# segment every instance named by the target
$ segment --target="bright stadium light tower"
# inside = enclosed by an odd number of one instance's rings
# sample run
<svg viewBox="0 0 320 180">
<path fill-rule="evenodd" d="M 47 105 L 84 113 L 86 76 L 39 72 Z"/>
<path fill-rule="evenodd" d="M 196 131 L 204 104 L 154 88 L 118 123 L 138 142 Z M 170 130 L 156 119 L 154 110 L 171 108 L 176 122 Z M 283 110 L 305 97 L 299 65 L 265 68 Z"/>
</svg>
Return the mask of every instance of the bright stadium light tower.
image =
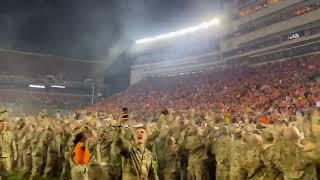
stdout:
<svg viewBox="0 0 320 180">
<path fill-rule="evenodd" d="M 214 18 L 213 20 L 207 21 L 195 26 L 193 26 L 183 29 L 177 31 L 151 37 L 136 40 L 136 44 L 143 44 L 152 42 L 165 39 L 173 38 L 179 36 L 181 36 L 201 30 L 206 29 L 207 29 L 215 25 L 221 24 L 220 23 L 220 19 L 218 18 Z"/>
</svg>

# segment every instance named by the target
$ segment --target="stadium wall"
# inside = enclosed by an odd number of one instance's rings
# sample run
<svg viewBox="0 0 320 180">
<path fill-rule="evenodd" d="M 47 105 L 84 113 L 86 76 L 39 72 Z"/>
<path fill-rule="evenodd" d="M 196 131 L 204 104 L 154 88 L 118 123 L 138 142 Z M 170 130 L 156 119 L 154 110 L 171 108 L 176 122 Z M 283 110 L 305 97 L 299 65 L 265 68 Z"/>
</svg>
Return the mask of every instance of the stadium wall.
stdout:
<svg viewBox="0 0 320 180">
<path fill-rule="evenodd" d="M 251 21 L 253 21 L 264 16 L 274 13 L 278 11 L 294 5 L 306 1 L 304 0 L 285 0 L 269 5 L 268 8 L 262 9 L 247 16 L 241 17 L 240 18 L 239 22 L 236 23 L 241 24 L 247 23 Z"/>
<path fill-rule="evenodd" d="M 223 48 L 226 49 L 234 49 L 238 48 L 241 44 L 252 41 L 256 39 L 260 38 L 276 33 L 290 29 L 309 23 L 319 20 L 320 14 L 320 9 L 313 11 L 302 16 L 298 16 L 283 22 L 277 23 L 247 34 L 230 39 L 225 41 L 224 45 L 223 43 Z"/>
</svg>

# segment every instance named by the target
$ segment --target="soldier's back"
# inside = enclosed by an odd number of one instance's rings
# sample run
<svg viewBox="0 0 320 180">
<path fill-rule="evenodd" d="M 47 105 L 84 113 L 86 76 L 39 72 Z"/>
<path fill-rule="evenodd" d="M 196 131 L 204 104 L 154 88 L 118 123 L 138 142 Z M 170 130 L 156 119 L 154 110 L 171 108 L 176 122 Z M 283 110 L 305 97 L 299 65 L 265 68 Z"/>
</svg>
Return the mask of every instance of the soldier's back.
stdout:
<svg viewBox="0 0 320 180">
<path fill-rule="evenodd" d="M 285 180 L 297 179 L 306 180 L 315 180 L 317 179 L 316 174 L 316 169 L 312 161 L 306 158 L 303 153 L 303 148 L 298 145 L 286 140 L 281 140 L 283 141 L 279 141 L 277 145 L 280 149 L 279 157 L 276 161 L 277 165 L 283 173 L 284 177 Z"/>
<path fill-rule="evenodd" d="M 264 165 L 263 172 L 262 176 L 258 179 L 263 180 L 282 180 L 283 178 L 283 174 L 280 170 L 275 164 L 277 155 L 279 153 L 276 148 L 274 144 L 271 144 L 264 147 L 262 151 L 261 159 Z"/>
<path fill-rule="evenodd" d="M 227 180 L 229 179 L 229 171 L 230 171 L 229 154 L 230 140 L 229 136 L 223 135 L 225 136 L 218 137 L 216 141 L 214 143 L 211 151 L 215 156 L 216 164 L 217 162 L 216 169 L 216 179 Z"/>
<path fill-rule="evenodd" d="M 233 180 L 241 180 L 245 179 L 245 172 L 242 166 L 241 158 L 245 145 L 241 140 L 231 140 L 230 145 L 230 154 L 229 158 L 230 166 L 230 179 Z"/>
</svg>

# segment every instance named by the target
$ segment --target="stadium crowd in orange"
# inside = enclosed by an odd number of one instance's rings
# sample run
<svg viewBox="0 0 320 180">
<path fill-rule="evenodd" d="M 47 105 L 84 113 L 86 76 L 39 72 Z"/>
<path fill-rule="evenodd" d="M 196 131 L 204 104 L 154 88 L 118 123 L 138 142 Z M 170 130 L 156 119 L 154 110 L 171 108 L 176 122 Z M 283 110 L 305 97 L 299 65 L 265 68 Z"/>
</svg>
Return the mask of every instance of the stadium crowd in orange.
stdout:
<svg viewBox="0 0 320 180">
<path fill-rule="evenodd" d="M 220 113 L 222 117 L 229 118 L 234 122 L 240 121 L 243 115 L 251 113 L 260 116 L 256 118 L 265 123 L 270 123 L 287 114 L 294 114 L 305 108 L 311 107 L 316 108 L 320 101 L 320 86 L 316 81 L 320 77 L 317 70 L 320 66 L 319 55 L 311 55 L 313 56 L 295 58 L 288 61 L 276 62 L 254 67 L 246 67 L 215 72 L 206 72 L 181 76 L 153 78 L 144 80 L 125 91 L 108 98 L 98 103 L 94 106 L 87 109 L 91 111 L 101 111 L 109 113 L 116 113 L 120 107 L 128 107 L 133 115 L 134 119 L 146 121 L 150 120 L 165 107 L 170 108 L 177 114 L 181 114 L 182 119 L 184 110 L 195 109 L 199 115 L 211 112 Z"/>
</svg>

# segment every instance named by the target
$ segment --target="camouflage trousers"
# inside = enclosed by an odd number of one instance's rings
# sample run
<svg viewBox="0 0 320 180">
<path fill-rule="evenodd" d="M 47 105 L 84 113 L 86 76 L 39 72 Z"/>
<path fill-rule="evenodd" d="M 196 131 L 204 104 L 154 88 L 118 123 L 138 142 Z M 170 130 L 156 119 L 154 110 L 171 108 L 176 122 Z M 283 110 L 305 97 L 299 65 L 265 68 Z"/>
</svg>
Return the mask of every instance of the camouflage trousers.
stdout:
<svg viewBox="0 0 320 180">
<path fill-rule="evenodd" d="M 175 172 L 164 172 L 162 171 L 161 173 L 163 177 L 163 180 L 175 180 L 179 179 L 177 173 Z"/>
<path fill-rule="evenodd" d="M 229 180 L 229 167 L 225 165 L 217 163 L 216 168 L 216 179 L 219 180 Z"/>
<path fill-rule="evenodd" d="M 56 171 L 59 169 L 58 164 L 59 159 L 58 157 L 58 153 L 48 153 L 46 161 L 46 165 L 44 171 L 44 175 L 42 176 L 47 177 L 52 177 L 58 173 Z"/>
<path fill-rule="evenodd" d="M 71 169 L 70 162 L 68 160 L 64 160 L 62 168 L 62 170 L 60 178 L 62 180 L 70 180 L 71 178 Z"/>
<path fill-rule="evenodd" d="M 267 179 L 278 180 L 283 180 L 283 175 L 279 170 L 272 167 L 268 167 L 268 166 L 264 168 L 263 171 L 263 172 L 260 178 L 257 179 L 261 180 Z"/>
<path fill-rule="evenodd" d="M 71 174 L 71 179 L 74 180 L 88 180 L 88 167 L 85 165 L 76 165 L 72 167 Z"/>
<path fill-rule="evenodd" d="M 89 168 L 88 174 L 89 180 L 106 180 L 107 171 L 103 171 L 102 167 L 100 165 L 96 164 L 92 165 L 90 165 Z"/>
<path fill-rule="evenodd" d="M 8 157 L 3 157 L 1 158 L 0 159 L 0 180 L 7 180 L 8 178 L 8 176 L 11 171 L 11 159 Z"/>
<path fill-rule="evenodd" d="M 198 161 L 194 162 L 189 162 L 188 167 L 188 180 L 209 180 L 208 171 L 205 165 L 204 161 Z"/>
<path fill-rule="evenodd" d="M 23 177 L 25 178 L 29 177 L 31 173 L 30 173 L 32 169 L 32 158 L 31 154 L 23 154 L 22 158 L 23 160 L 23 169 L 22 167 L 23 173 Z"/>
<path fill-rule="evenodd" d="M 32 166 L 31 175 L 29 179 L 30 180 L 38 180 L 40 177 L 42 169 L 43 163 L 43 156 L 39 155 L 32 155 Z"/>
<path fill-rule="evenodd" d="M 19 151 L 17 162 L 16 168 L 19 172 L 20 171 L 23 169 L 23 153 L 19 153 L 21 152 Z"/>
<path fill-rule="evenodd" d="M 244 170 L 238 166 L 231 166 L 230 169 L 230 180 L 241 180 L 246 179 L 246 176 Z"/>
<path fill-rule="evenodd" d="M 120 179 L 121 175 L 121 174 L 122 173 L 108 165 L 90 165 L 89 168 L 89 180 L 115 180 Z"/>
</svg>

